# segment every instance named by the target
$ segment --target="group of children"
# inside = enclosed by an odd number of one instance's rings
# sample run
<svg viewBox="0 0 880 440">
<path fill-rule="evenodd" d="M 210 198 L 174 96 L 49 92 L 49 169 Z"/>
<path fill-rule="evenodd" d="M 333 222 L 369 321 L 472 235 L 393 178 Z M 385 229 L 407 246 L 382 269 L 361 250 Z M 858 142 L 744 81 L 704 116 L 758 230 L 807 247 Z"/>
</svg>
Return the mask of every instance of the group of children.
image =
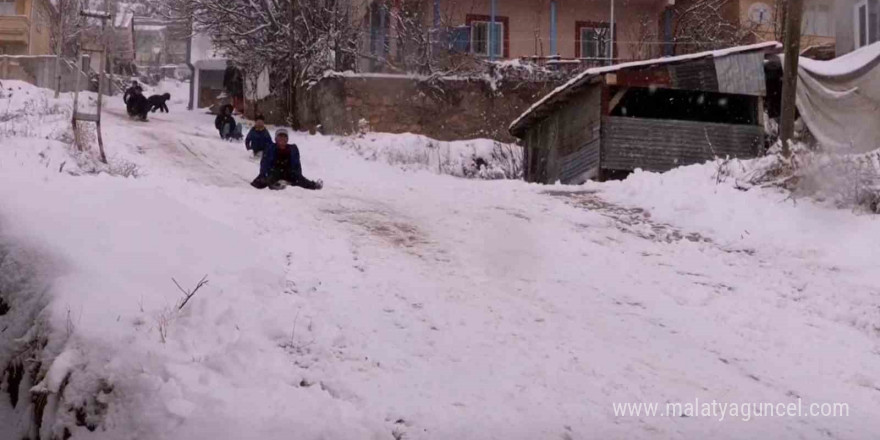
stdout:
<svg viewBox="0 0 880 440">
<path fill-rule="evenodd" d="M 166 113 L 170 112 L 166 103 L 171 97 L 169 93 L 152 95 L 148 98 L 143 95 L 143 89 L 135 79 L 125 92 L 123 98 L 129 117 L 146 121 L 149 112 L 155 112 L 159 110 Z"/>
<path fill-rule="evenodd" d="M 265 124 L 265 116 L 257 114 L 255 118 L 255 124 L 245 139 L 246 150 L 252 151 L 255 157 L 262 154 L 259 175 L 251 182 L 252 186 L 258 189 L 268 188 L 273 189 L 281 189 L 289 185 L 297 186 L 315 191 L 323 187 L 323 180 L 312 181 L 303 176 L 299 150 L 296 144 L 290 144 L 287 130 L 283 129 L 276 130 L 274 142 Z M 143 96 L 143 88 L 134 80 L 123 97 L 129 116 L 146 121 L 148 112 L 160 110 L 168 112 L 167 102 L 170 98 L 170 94 L 154 95 L 147 98 Z M 236 122 L 232 115 L 233 107 L 225 104 L 220 110 L 215 120 L 215 127 L 223 140 L 242 140 L 242 125 Z"/>
</svg>

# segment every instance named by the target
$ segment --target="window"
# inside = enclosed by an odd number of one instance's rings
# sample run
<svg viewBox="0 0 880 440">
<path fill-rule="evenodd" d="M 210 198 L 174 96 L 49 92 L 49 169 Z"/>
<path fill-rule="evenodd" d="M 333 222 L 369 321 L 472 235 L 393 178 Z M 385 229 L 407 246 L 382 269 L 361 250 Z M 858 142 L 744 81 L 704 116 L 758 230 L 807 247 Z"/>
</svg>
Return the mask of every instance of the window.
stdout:
<svg viewBox="0 0 880 440">
<path fill-rule="evenodd" d="M 610 35 L 608 23 L 600 22 L 576 22 L 577 33 L 576 52 L 576 58 L 608 58 L 611 54 L 609 53 Z"/>
<path fill-rule="evenodd" d="M 381 2 L 374 2 L 370 4 L 368 16 L 369 26 L 369 45 L 370 43 L 369 52 L 372 54 L 383 58 L 388 52 L 389 48 L 389 43 L 388 39 L 389 35 L 390 12 L 387 6 Z"/>
<path fill-rule="evenodd" d="M 474 54 L 485 56 L 489 56 L 491 48 L 491 54 L 496 57 L 505 58 L 509 56 L 509 21 L 508 17 L 502 16 L 495 16 L 495 22 L 491 25 L 492 32 L 490 40 L 490 25 L 491 17 L 486 15 L 469 15 L 466 16 L 466 23 L 470 30 L 469 41 L 469 51 Z"/>
<path fill-rule="evenodd" d="M 859 48 L 875 42 L 880 41 L 880 16 L 878 16 L 880 5 L 877 0 L 863 0 L 855 5 L 854 10 L 854 27 L 855 47 Z"/>
<path fill-rule="evenodd" d="M 16 4 L 16 0 L 0 0 L 0 15 L 17 15 Z"/>
<path fill-rule="evenodd" d="M 825 3 L 815 3 L 805 5 L 802 21 L 802 35 L 829 37 L 834 37 L 834 27 L 832 14 L 830 5 Z"/>
<path fill-rule="evenodd" d="M 480 55 L 488 56 L 489 52 L 490 38 L 489 33 L 490 23 L 486 21 L 474 21 L 470 23 L 472 28 L 471 35 L 471 49 L 472 53 Z M 502 48 L 503 44 L 504 26 L 502 22 L 494 22 L 492 28 L 491 42 L 492 50 L 492 55 L 498 57 L 503 57 L 503 52 Z"/>
</svg>

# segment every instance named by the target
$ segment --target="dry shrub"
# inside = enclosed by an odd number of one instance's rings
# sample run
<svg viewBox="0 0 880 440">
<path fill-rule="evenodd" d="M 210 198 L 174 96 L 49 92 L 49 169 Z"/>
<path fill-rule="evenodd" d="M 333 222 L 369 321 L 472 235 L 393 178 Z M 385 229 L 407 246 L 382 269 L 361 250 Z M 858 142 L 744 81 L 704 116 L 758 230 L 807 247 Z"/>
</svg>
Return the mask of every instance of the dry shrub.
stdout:
<svg viewBox="0 0 880 440">
<path fill-rule="evenodd" d="M 757 160 L 754 167 L 741 175 L 737 184 L 744 189 L 754 186 L 783 188 L 791 192 L 792 197 L 809 197 L 822 202 L 827 202 L 839 208 L 860 209 L 875 213 L 880 213 L 880 150 L 857 154 L 842 154 L 812 151 L 800 145 L 792 149 L 792 153 L 788 158 L 777 152 Z"/>
</svg>

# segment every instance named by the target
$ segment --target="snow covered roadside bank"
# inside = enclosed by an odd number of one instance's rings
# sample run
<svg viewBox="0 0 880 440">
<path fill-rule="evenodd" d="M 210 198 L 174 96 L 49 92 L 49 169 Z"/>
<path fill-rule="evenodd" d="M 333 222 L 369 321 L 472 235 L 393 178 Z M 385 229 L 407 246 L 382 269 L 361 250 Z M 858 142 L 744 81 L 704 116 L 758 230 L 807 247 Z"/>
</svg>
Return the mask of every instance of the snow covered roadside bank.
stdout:
<svg viewBox="0 0 880 440">
<path fill-rule="evenodd" d="M 39 279 L 48 289 L 10 287 L 2 291 L 16 316 L 35 316 L 25 339 L 3 337 L 5 349 L 0 358 L 6 365 L 33 340 L 44 348 L 26 353 L 24 368 L 34 382 L 20 382 L 22 396 L 34 385 L 46 388 L 50 403 L 42 410 L 23 400 L 15 409 L 15 436 L 33 435 L 33 414 L 41 415 L 40 438 L 61 437 L 68 428 L 75 437 L 100 426 L 91 438 L 285 438 L 289 432 L 300 432 L 304 438 L 372 438 L 368 423 L 318 387 L 305 386 L 299 370 L 291 367 L 285 351 L 278 347 L 290 339 L 297 308 L 288 299 L 279 255 L 266 254 L 259 243 L 165 195 L 169 188 L 140 181 L 103 176 L 76 179 L 54 171 L 33 177 L 1 166 L 0 200 L 4 200 L 0 236 L 12 252 L 27 244 L 46 257 L 17 263 L 25 270 L 38 270 L 47 274 Z M 205 274 L 209 282 L 179 311 L 182 295 L 171 280 L 172 276 L 188 290 Z M 29 307 L 29 314 L 19 315 L 18 307 Z M 40 304 L 27 304 L 40 298 Z"/>
<path fill-rule="evenodd" d="M 794 199 L 789 191 L 773 187 L 769 188 L 755 187 L 745 191 L 737 182 L 737 178 L 748 175 L 760 163 L 756 161 L 732 162 L 724 165 L 736 173 L 718 178 L 719 162 L 714 162 L 675 169 L 663 174 L 637 172 L 624 181 L 586 184 L 607 201 L 644 210 L 652 221 L 659 223 L 671 223 L 711 239 L 720 246 L 752 253 L 764 264 L 775 266 L 790 278 L 799 278 L 795 289 L 783 300 L 788 304 L 803 308 L 808 314 L 820 316 L 854 327 L 874 337 L 880 325 L 880 291 L 874 285 L 878 265 L 875 256 L 880 244 L 880 217 L 872 214 L 858 214 L 849 209 L 835 209 L 810 198 Z"/>
<path fill-rule="evenodd" d="M 377 133 L 367 132 L 357 136 L 347 137 L 333 137 L 334 141 L 342 147 L 355 152 L 365 159 L 373 161 L 381 161 L 408 171 L 422 170 L 459 177 L 486 179 L 521 179 L 523 170 L 522 166 L 523 156 L 521 146 L 484 139 L 448 142 L 434 140 L 421 135 Z"/>
</svg>

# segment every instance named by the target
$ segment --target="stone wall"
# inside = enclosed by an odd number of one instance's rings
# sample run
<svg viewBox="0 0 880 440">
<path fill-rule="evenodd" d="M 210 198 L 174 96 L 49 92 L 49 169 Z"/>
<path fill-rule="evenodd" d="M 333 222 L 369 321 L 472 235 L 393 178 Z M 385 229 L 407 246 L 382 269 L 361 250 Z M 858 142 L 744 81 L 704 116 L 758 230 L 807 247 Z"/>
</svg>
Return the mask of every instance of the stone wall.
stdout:
<svg viewBox="0 0 880 440">
<path fill-rule="evenodd" d="M 387 75 L 339 75 L 326 77 L 298 94 L 298 114 L 303 128 L 329 134 L 349 134 L 357 132 L 363 123 L 370 131 L 397 133 L 416 133 L 440 140 L 457 140 L 479 138 L 489 138 L 507 142 L 515 141 L 508 132 L 508 125 L 534 102 L 560 84 L 554 81 L 498 81 L 490 82 L 488 78 L 461 78 L 429 80 L 415 77 Z"/>
</svg>

